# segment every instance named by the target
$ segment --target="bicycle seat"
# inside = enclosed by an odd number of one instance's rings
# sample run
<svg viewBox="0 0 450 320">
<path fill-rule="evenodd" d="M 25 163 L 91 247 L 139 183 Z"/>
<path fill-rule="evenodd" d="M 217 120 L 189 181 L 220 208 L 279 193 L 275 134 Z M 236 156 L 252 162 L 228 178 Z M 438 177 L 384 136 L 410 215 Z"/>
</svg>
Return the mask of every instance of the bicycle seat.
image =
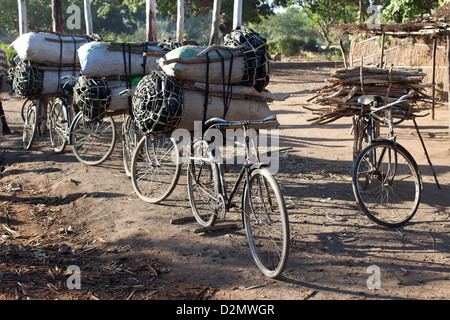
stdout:
<svg viewBox="0 0 450 320">
<path fill-rule="evenodd" d="M 376 103 L 381 103 L 382 101 L 382 100 L 381 96 L 367 95 L 363 96 L 360 96 L 358 99 L 358 103 L 363 104 L 361 105 L 367 106 L 371 105 L 375 102 Z"/>
</svg>

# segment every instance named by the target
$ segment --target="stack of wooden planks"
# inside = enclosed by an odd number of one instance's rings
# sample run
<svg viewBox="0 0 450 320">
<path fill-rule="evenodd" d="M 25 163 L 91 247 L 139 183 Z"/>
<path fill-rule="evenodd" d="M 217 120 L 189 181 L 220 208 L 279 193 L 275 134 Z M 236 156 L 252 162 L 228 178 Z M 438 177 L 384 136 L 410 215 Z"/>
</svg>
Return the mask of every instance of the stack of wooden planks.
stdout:
<svg viewBox="0 0 450 320">
<path fill-rule="evenodd" d="M 414 69 L 398 70 L 356 66 L 356 67 L 337 69 L 326 82 L 330 84 L 314 91 L 318 93 L 308 100 L 322 106 L 318 108 L 304 107 L 312 112 L 316 117 L 309 119 L 311 125 L 326 124 L 334 121 L 342 117 L 346 117 L 361 114 L 361 105 L 358 101 L 359 96 L 380 96 L 382 100 L 382 105 L 396 101 L 403 95 L 408 94 L 414 94 L 413 98 L 409 100 L 398 104 L 392 107 L 392 115 L 397 118 L 410 119 L 416 116 L 420 112 L 427 109 L 426 104 L 418 104 L 419 101 L 430 101 L 432 98 L 426 94 L 426 88 L 432 86 L 432 84 L 424 84 L 423 79 L 427 75 L 420 70 Z M 367 107 L 362 110 L 363 114 L 367 113 L 371 110 Z"/>
</svg>

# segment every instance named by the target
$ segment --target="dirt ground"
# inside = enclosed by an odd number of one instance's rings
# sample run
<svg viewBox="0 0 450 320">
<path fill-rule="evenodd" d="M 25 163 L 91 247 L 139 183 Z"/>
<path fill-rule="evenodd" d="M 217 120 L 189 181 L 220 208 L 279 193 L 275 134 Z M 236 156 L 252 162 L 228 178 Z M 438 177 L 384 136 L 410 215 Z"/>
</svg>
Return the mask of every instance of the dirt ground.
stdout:
<svg viewBox="0 0 450 320">
<path fill-rule="evenodd" d="M 311 89 L 321 86 L 332 70 L 340 66 L 334 63 L 274 62 L 272 68 L 271 82 L 268 88 L 272 93 L 291 93 L 290 99 L 269 104 L 280 121 L 281 146 L 294 148 L 281 161 L 277 178 L 282 188 L 288 207 L 291 231 L 291 248 L 288 264 L 282 276 L 276 279 L 268 279 L 259 272 L 252 261 L 243 229 L 237 229 L 199 234 L 192 231 L 199 226 L 193 221 L 171 225 L 172 219 L 192 216 L 188 200 L 184 172 L 173 194 L 161 204 L 154 205 L 143 202 L 136 196 L 123 168 L 120 141 L 111 157 L 103 164 L 92 168 L 77 161 L 69 146 L 64 154 L 51 153 L 48 134 L 38 137 L 30 151 L 23 150 L 21 144 L 22 121 L 19 114 L 22 100 L 8 98 L 6 93 L 2 93 L 2 101 L 13 135 L 0 137 L 0 300 L 28 299 L 135 300 L 209 299 L 214 300 L 285 300 L 412 299 L 433 300 L 450 298 L 449 250 L 450 212 L 450 144 L 447 107 L 438 107 L 434 121 L 430 115 L 417 120 L 441 188 L 437 187 L 418 136 L 411 121 L 397 126 L 398 141 L 410 151 L 418 163 L 423 176 L 423 196 L 419 211 L 409 224 L 400 228 L 388 229 L 375 225 L 363 215 L 356 204 L 351 186 L 352 150 L 351 120 L 347 118 L 322 126 L 311 127 L 307 120 L 313 116 L 304 107 L 312 96 Z M 368 289 L 367 281 L 372 275 L 373 265 L 379 268 L 380 289 Z M 220 224 L 240 221 L 237 212 L 230 212 Z M 70 271 L 75 265 L 81 278 L 78 289 Z"/>
</svg>

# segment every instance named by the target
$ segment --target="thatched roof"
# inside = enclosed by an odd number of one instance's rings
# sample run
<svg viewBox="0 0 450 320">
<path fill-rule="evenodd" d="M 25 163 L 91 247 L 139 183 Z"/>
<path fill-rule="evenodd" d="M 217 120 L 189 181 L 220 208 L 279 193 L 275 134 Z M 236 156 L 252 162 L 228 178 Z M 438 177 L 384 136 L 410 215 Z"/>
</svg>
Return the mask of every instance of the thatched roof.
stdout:
<svg viewBox="0 0 450 320">
<path fill-rule="evenodd" d="M 389 35 L 401 37 L 414 36 L 430 36 L 437 35 L 450 30 L 450 4 L 446 4 L 436 9 L 433 15 L 424 19 L 420 19 L 410 22 L 399 24 L 338 24 L 331 26 L 338 34 L 349 33 L 364 33 L 380 35 L 384 33 Z"/>
<path fill-rule="evenodd" d="M 337 24 L 332 26 L 333 30 L 339 34 L 348 33 L 364 33 L 380 35 L 384 33 L 389 35 L 401 37 L 414 36 L 419 36 L 436 35 L 450 30 L 450 24 L 439 22 L 407 22 L 409 23 L 397 24 L 375 24 L 371 25 L 367 24 Z"/>
</svg>

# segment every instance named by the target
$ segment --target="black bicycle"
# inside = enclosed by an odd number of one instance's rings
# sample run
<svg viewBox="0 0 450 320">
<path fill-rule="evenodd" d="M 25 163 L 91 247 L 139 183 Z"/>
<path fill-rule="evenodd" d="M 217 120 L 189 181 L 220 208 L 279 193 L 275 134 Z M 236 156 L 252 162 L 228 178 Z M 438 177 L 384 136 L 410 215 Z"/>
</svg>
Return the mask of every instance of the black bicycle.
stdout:
<svg viewBox="0 0 450 320">
<path fill-rule="evenodd" d="M 352 182 L 354 194 L 359 205 L 365 214 L 373 221 L 385 227 L 397 227 L 406 224 L 416 213 L 419 206 L 422 188 L 421 175 L 417 163 L 411 155 L 403 146 L 396 142 L 396 137 L 394 133 L 394 121 L 391 110 L 393 106 L 411 98 L 413 95 L 404 95 L 394 102 L 378 107 L 379 97 L 361 96 L 358 101 L 362 105 L 361 115 L 357 121 L 356 130 L 360 130 L 364 133 L 360 137 L 360 143 L 367 145 L 359 154 L 354 162 Z M 377 126 L 382 123 L 388 126 L 388 139 L 378 139 L 378 133 Z M 370 107 L 370 111 L 363 114 L 363 110 Z"/>
<path fill-rule="evenodd" d="M 205 227 L 212 226 L 217 218 L 224 218 L 226 212 L 232 208 L 238 208 L 241 212 L 248 242 L 253 258 L 258 268 L 267 276 L 273 278 L 281 274 L 287 262 L 290 238 L 288 214 L 282 193 L 276 180 L 265 164 L 260 161 L 259 153 L 253 137 L 247 133 L 250 128 L 263 128 L 275 123 L 276 117 L 272 116 L 266 119 L 255 121 L 229 121 L 215 117 L 205 122 L 206 130 L 202 138 L 193 140 L 187 168 L 187 179 L 188 191 L 191 207 L 196 220 L 200 225 Z M 205 138 L 211 130 L 241 129 L 244 131 L 245 151 L 245 160 L 229 194 L 227 190 L 223 166 L 219 152 L 209 140 Z M 240 204 L 232 202 L 240 189 L 241 184 L 243 184 L 242 193 Z M 250 147 L 251 143 L 255 148 L 256 161 L 252 163 L 250 159 Z"/>
</svg>

